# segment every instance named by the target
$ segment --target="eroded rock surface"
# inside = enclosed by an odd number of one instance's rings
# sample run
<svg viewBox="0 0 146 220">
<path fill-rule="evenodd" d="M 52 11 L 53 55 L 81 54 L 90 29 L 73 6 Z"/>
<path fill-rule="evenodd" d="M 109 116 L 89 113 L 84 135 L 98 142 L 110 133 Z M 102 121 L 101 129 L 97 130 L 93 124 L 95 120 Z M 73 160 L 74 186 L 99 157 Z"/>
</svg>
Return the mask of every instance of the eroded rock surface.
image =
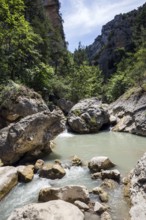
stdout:
<svg viewBox="0 0 146 220">
<path fill-rule="evenodd" d="M 18 181 L 18 177 L 17 170 L 15 167 L 7 166 L 5 167 L 0 167 L 0 200 L 6 196 L 11 190 L 11 188 L 12 190 L 14 186 L 17 185 Z"/>
<path fill-rule="evenodd" d="M 101 129 L 103 125 L 108 124 L 109 120 L 109 116 L 107 110 L 107 105 L 102 104 L 97 98 L 91 98 L 89 99 L 81 100 L 80 102 L 73 106 L 73 107 L 69 113 L 68 118 L 68 123 L 72 131 L 79 133 L 90 133 L 97 132 Z"/>
<path fill-rule="evenodd" d="M 117 118 L 117 122 L 115 126 L 113 127 L 113 131 L 121 131 L 128 132 L 139 135 L 146 136 L 146 92 L 142 91 L 143 90 L 139 88 L 135 88 L 128 91 L 116 101 L 109 106 L 109 114 L 112 115 Z"/>
<path fill-rule="evenodd" d="M 9 220 L 27 220 L 25 219 L 34 220 L 57 220 L 84 220 L 84 216 L 82 212 L 74 205 L 60 200 L 55 200 L 57 201 L 52 201 L 44 203 L 40 203 L 32 204 L 27 205 L 21 208 L 19 208 L 13 211 L 13 212 L 8 219 Z"/>
<path fill-rule="evenodd" d="M 97 156 L 99 157 L 94 157 L 89 161 L 88 166 L 91 172 L 95 173 L 101 171 L 102 169 L 104 170 L 109 169 L 115 166 L 110 160 L 108 157 L 104 156 Z"/>
<path fill-rule="evenodd" d="M 56 164 L 52 164 L 48 163 L 49 164 L 45 164 L 40 171 L 40 172 L 39 176 L 44 178 L 53 179 L 60 179 L 64 177 L 66 173 L 66 172 L 63 167 L 59 164 L 55 163 Z"/>
<path fill-rule="evenodd" d="M 48 108 L 47 106 L 39 94 L 28 88 L 24 86 L 12 82 L 8 84 L 2 92 L 1 94 L 0 101 L 0 118 L 1 118 L 3 122 L 3 126 L 16 121 L 29 115 L 35 114 L 35 113 L 47 110 Z"/>
<path fill-rule="evenodd" d="M 69 202 L 73 202 L 72 203 L 77 200 L 79 200 L 86 203 L 89 201 L 89 194 L 87 188 L 84 186 L 67 186 L 60 188 L 56 188 L 48 187 L 41 190 L 39 194 L 39 201 L 45 202 L 47 201 L 59 199 Z"/>
<path fill-rule="evenodd" d="M 130 211 L 131 219 L 132 220 L 142 220 L 146 219 L 146 152 L 143 157 L 139 160 L 136 166 L 131 173 L 131 180 L 130 193 L 132 206 Z"/>
<path fill-rule="evenodd" d="M 26 117 L 22 119 L 18 122 L 0 130 L 0 158 L 5 165 L 7 164 L 11 164 L 18 161 L 20 158 L 28 153 L 32 156 L 36 156 L 36 157 L 42 153 L 45 152 L 49 153 L 50 150 L 49 141 L 64 130 L 65 126 L 65 121 L 63 116 L 60 111 L 55 111 L 51 112 L 48 110 L 49 111 L 45 111 L 34 114 Z"/>
</svg>

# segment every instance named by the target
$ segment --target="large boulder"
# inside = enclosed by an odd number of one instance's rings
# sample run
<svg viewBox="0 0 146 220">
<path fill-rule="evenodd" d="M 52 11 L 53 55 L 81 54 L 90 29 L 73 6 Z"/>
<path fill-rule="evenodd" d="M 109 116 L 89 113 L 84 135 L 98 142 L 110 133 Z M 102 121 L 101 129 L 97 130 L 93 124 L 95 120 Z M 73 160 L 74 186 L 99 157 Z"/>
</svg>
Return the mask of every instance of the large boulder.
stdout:
<svg viewBox="0 0 146 220">
<path fill-rule="evenodd" d="M 24 86 L 17 84 L 13 82 L 10 82 L 3 90 L 1 93 L 0 102 L 0 119 L 1 117 L 3 121 L 2 126 L 0 123 L 0 127 L 3 127 L 7 125 L 12 122 L 14 122 L 22 118 L 48 109 L 47 105 L 44 102 L 40 95 L 32 90 Z"/>
<path fill-rule="evenodd" d="M 95 173 L 100 171 L 103 170 L 109 169 L 115 166 L 110 160 L 108 157 L 104 156 L 96 156 L 98 157 L 94 157 L 89 161 L 88 166 L 88 167 L 92 173 Z"/>
<path fill-rule="evenodd" d="M 18 181 L 18 177 L 17 170 L 15 167 L 7 166 L 5 167 L 0 167 L 0 200 L 6 196 L 13 188 L 16 184 L 17 186 Z"/>
<path fill-rule="evenodd" d="M 49 141 L 64 130 L 65 128 L 65 122 L 64 117 L 59 110 L 51 112 L 49 110 L 41 112 L 26 117 L 22 119 L 18 122 L 0 130 L 0 158 L 5 165 L 8 164 L 13 164 L 13 163 L 18 161 L 21 157 L 26 156 L 28 154 L 32 156 L 33 157 L 31 158 L 39 156 L 41 153 L 48 152 L 49 154 L 50 150 Z"/>
<path fill-rule="evenodd" d="M 44 165 L 40 171 L 40 172 L 39 176 L 44 178 L 53 179 L 60 179 L 64 177 L 66 173 L 64 169 L 61 165 L 56 163 L 57 164 L 52 164 L 48 163 Z"/>
<path fill-rule="evenodd" d="M 21 208 L 19 208 L 13 211 L 13 212 L 8 219 L 9 220 L 27 220 L 25 219 L 34 220 L 60 220 L 84 220 L 84 216 L 82 212 L 74 205 L 60 200 L 55 200 L 57 201 L 52 201 L 44 203 L 40 203 L 32 204 L 27 205 Z"/>
<path fill-rule="evenodd" d="M 139 160 L 135 168 L 131 173 L 130 193 L 131 200 L 131 204 L 132 204 L 130 212 L 131 218 L 131 220 L 141 220 L 146 219 L 146 152 L 143 157 Z"/>
<path fill-rule="evenodd" d="M 135 88 L 128 91 L 123 95 L 116 101 L 109 106 L 109 114 L 112 116 L 116 117 L 117 121 L 116 125 L 113 128 L 114 131 L 119 131 L 128 132 L 139 135 L 146 136 L 146 92 L 144 91 L 140 88 Z"/>
<path fill-rule="evenodd" d="M 75 186 L 69 185 L 71 186 L 67 186 L 59 188 L 54 188 L 48 187 L 41 190 L 39 194 L 39 201 L 44 202 L 52 200 L 60 199 L 65 201 L 74 203 L 77 200 L 79 200 L 86 203 L 89 201 L 89 193 L 86 187 L 84 186 Z"/>
<path fill-rule="evenodd" d="M 108 124 L 109 120 L 109 116 L 107 110 L 107 106 L 106 104 L 102 104 L 97 98 L 92 98 L 88 99 L 82 100 L 74 106 L 73 107 L 69 113 L 68 118 L 68 123 L 71 130 L 78 133 L 90 133 L 97 132 L 101 129 L 103 125 Z"/>
</svg>

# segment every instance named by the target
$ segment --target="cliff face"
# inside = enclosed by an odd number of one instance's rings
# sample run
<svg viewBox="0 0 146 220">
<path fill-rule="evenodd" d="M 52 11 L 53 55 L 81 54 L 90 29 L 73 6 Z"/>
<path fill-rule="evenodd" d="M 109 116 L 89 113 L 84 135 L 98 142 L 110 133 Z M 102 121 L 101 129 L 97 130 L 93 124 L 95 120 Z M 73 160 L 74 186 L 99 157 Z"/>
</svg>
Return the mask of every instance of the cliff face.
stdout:
<svg viewBox="0 0 146 220">
<path fill-rule="evenodd" d="M 93 44 L 90 45 L 87 49 L 88 56 L 90 60 L 93 64 L 99 64 L 100 67 L 106 77 L 109 77 L 116 69 L 116 64 L 119 62 L 126 52 L 130 51 L 131 53 L 134 49 L 134 46 L 133 35 L 135 27 L 139 15 L 146 7 L 146 3 L 145 5 L 137 10 L 133 10 L 133 11 L 126 14 L 122 14 L 115 16 L 115 18 L 111 21 L 104 25 L 102 29 L 101 35 L 96 38 Z"/>
<path fill-rule="evenodd" d="M 60 4 L 59 0 L 44 0 L 43 3 L 45 10 L 46 14 L 50 21 L 52 26 L 55 31 L 59 31 L 59 32 L 61 35 L 62 41 L 65 46 L 65 40 L 63 26 L 63 21 L 59 11 L 60 9 Z"/>
</svg>

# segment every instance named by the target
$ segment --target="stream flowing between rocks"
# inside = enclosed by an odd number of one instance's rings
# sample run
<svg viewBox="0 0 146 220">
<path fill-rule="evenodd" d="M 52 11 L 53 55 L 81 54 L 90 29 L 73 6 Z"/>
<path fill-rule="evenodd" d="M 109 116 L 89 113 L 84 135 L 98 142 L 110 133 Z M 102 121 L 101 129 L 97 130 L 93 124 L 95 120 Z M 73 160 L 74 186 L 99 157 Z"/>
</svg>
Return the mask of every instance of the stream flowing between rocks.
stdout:
<svg viewBox="0 0 146 220">
<path fill-rule="evenodd" d="M 67 164 L 71 157 L 75 155 L 79 156 L 84 162 L 89 161 L 92 157 L 97 156 L 108 156 L 111 160 L 111 161 L 117 165 L 116 168 L 120 171 L 122 176 L 126 176 L 129 172 L 134 167 L 138 160 L 143 154 L 146 150 L 146 145 L 145 138 L 139 136 L 128 134 L 123 133 L 105 132 L 101 132 L 97 134 L 79 135 L 64 132 L 55 139 L 56 145 L 54 149 L 52 154 L 45 158 L 45 161 L 48 162 L 58 159 L 62 161 Z M 0 220 L 6 220 L 7 218 L 14 209 L 33 202 L 37 202 L 39 190 L 44 187 L 49 185 L 54 187 L 58 187 L 62 186 L 75 184 L 76 185 L 84 185 L 90 190 L 94 187 L 99 186 L 102 182 L 99 180 L 93 180 L 91 179 L 89 171 L 87 167 L 72 167 L 66 170 L 67 174 L 63 179 L 57 180 L 51 180 L 39 178 L 36 174 L 32 182 L 25 184 L 19 183 L 0 203 Z M 110 212 L 113 220 L 127 220 L 129 216 L 128 214 L 129 208 L 126 202 L 123 197 L 122 192 L 122 188 L 121 186 L 113 190 L 109 191 L 110 198 L 108 203 L 111 208 Z M 97 195 L 91 199 L 93 200 L 97 200 Z"/>
</svg>

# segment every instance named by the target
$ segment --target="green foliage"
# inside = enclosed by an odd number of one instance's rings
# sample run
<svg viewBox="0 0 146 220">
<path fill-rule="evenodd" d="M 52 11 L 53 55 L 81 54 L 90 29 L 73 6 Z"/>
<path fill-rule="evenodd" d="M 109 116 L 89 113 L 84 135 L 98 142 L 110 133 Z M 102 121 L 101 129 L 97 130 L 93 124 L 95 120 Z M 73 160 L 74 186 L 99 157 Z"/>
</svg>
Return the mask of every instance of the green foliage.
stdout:
<svg viewBox="0 0 146 220">
<path fill-rule="evenodd" d="M 11 80 L 18 81 L 40 92 L 43 96 L 52 94 L 58 98 L 64 97 L 73 101 L 76 102 L 81 99 L 95 96 L 109 102 L 116 100 L 121 95 L 130 88 L 139 86 L 142 90 L 146 90 L 146 22 L 145 24 L 146 6 L 142 9 L 135 19 L 135 25 L 133 29 L 133 39 L 134 45 L 132 49 L 131 48 L 132 53 L 127 53 L 125 48 L 117 48 L 113 51 L 115 58 L 115 62 L 114 64 L 116 71 L 105 83 L 104 77 L 99 67 L 90 65 L 87 55 L 85 47 L 80 43 L 74 54 L 68 52 L 63 42 L 63 33 L 59 28 L 54 30 L 53 26 L 46 16 L 44 11 L 43 4 L 38 0 L 31 1 L 27 0 L 0 0 L 0 75 L 0 92 L 3 88 L 2 83 Z M 109 38 L 112 38 L 114 33 L 112 31 Z M 95 119 L 94 118 L 90 121 L 94 123 Z M 127 96 L 132 93 L 129 92 Z"/>
<path fill-rule="evenodd" d="M 80 43 L 82 42 L 79 42 L 78 49 L 75 49 L 74 54 L 74 61 L 78 66 L 82 65 L 86 60 L 87 63 L 88 60 L 86 51 L 85 47 Z"/>
<path fill-rule="evenodd" d="M 0 26 L 0 71 L 2 75 L 1 81 L 11 79 L 15 80 L 17 77 L 23 81 L 28 81 L 29 77 L 26 72 L 26 69 L 30 68 L 35 65 L 38 61 L 40 55 L 39 54 L 36 48 L 37 46 L 37 42 L 41 42 L 41 38 L 38 35 L 34 33 L 29 23 L 25 20 L 24 13 L 24 4 L 22 0 L 0 0 L 0 21 L 1 19 Z"/>
<path fill-rule="evenodd" d="M 131 73 L 131 76 L 133 80 L 133 83 L 137 86 L 141 87 L 142 88 L 146 81 L 146 49 L 145 47 L 141 47 L 135 54 L 135 62 L 133 70 Z"/>
<path fill-rule="evenodd" d="M 75 65 L 72 68 L 72 74 L 69 78 L 70 85 L 71 91 L 70 98 L 75 102 L 76 102 L 81 99 L 90 97 L 95 96 L 99 96 L 102 92 L 102 88 L 103 78 L 101 74 L 101 72 L 98 67 L 86 65 L 86 63 L 82 63 L 84 64 L 79 66 Z"/>
<path fill-rule="evenodd" d="M 117 71 L 112 76 L 109 80 L 106 86 L 104 87 L 106 87 L 105 91 L 106 95 L 106 100 L 109 102 L 115 101 L 118 97 L 122 95 L 126 90 L 132 86 L 133 86 L 133 81 L 130 75 L 133 69 L 134 58 L 133 57 L 131 53 L 130 53 L 126 55 L 128 56 L 124 58 L 123 58 L 121 62 L 119 63 L 117 67 Z"/>
</svg>

